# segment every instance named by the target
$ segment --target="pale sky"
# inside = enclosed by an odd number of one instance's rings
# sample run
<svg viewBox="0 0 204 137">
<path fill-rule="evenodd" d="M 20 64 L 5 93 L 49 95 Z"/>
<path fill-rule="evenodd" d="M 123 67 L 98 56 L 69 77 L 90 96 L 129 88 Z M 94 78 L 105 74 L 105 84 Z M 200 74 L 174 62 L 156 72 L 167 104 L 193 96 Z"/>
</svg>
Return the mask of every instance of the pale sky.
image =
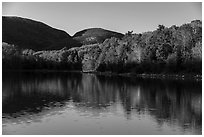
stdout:
<svg viewBox="0 0 204 137">
<path fill-rule="evenodd" d="M 149 2 L 143 3 L 136 2 L 132 3 L 98 3 L 100 2 L 94 3 L 72 3 L 66 2 L 52 3 L 44 3 L 40 2 L 36 3 L 8 2 L 3 2 L 2 6 L 2 14 L 6 16 L 18 16 L 40 21 L 52 27 L 66 31 L 68 34 L 72 35 L 78 31 L 89 28 L 97 27 L 111 30 L 123 33 L 133 30 L 135 34 L 148 31 L 155 30 L 160 23 L 168 27 L 175 25 L 179 25 L 190 22 L 196 19 L 202 20 L 202 2 L 192 3 L 179 3 L 175 2 L 169 3 L 157 3 L 159 2 L 151 3 Z"/>
</svg>

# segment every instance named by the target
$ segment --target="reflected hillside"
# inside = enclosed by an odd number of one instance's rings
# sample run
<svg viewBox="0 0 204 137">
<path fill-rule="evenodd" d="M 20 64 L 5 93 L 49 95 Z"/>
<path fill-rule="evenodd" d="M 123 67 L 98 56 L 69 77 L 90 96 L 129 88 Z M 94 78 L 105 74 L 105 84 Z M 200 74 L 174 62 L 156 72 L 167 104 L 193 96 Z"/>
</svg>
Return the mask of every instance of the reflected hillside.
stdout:
<svg viewBox="0 0 204 137">
<path fill-rule="evenodd" d="M 154 79 L 145 79 L 132 77 L 110 76 L 106 76 L 90 74 L 73 73 L 57 72 L 59 73 L 52 72 L 48 73 L 30 72 L 22 73 L 3 73 L 3 90 L 2 94 L 3 106 L 3 115 L 4 117 L 8 115 L 15 117 L 20 116 L 23 111 L 35 114 L 47 110 L 44 108 L 57 107 L 55 106 L 61 107 L 65 106 L 67 102 L 73 102 L 73 105 L 81 111 L 86 110 L 90 113 L 94 113 L 97 117 L 100 112 L 107 112 L 112 110 L 102 109 L 118 104 L 122 106 L 126 118 L 129 119 L 136 115 L 149 115 L 161 126 L 165 123 L 172 125 L 179 125 L 184 128 L 197 129 L 202 127 L 202 87 L 201 82 L 191 81 L 158 80 Z"/>
</svg>

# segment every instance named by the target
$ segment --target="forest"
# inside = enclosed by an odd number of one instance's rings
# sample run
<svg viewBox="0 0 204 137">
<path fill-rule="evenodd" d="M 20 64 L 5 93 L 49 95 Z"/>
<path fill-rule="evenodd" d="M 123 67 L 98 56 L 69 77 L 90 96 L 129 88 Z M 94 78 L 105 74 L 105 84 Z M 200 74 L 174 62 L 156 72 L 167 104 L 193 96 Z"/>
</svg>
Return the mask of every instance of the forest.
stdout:
<svg viewBox="0 0 204 137">
<path fill-rule="evenodd" d="M 20 46 L 7 43 L 3 41 L 2 48 L 3 70 L 30 69 L 30 70 L 34 69 L 69 70 L 74 70 L 86 72 L 92 72 L 99 71 L 103 72 L 130 73 L 134 73 L 141 74 L 146 73 L 167 74 L 171 73 L 176 74 L 202 74 L 202 23 L 199 19 L 179 26 L 174 25 L 170 27 L 165 27 L 164 25 L 160 25 L 153 31 L 146 32 L 139 34 L 133 33 L 133 31 L 129 31 L 121 38 L 110 37 L 100 43 L 93 43 L 89 45 L 83 45 L 79 47 L 68 48 L 66 47 L 61 49 L 36 51 L 31 49 L 21 48 Z"/>
</svg>

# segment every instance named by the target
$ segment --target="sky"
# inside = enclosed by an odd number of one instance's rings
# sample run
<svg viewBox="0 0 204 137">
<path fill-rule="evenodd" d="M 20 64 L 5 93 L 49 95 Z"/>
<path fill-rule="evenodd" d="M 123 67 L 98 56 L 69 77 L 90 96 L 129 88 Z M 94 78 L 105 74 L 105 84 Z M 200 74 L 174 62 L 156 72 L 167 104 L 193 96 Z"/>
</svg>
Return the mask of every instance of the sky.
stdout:
<svg viewBox="0 0 204 137">
<path fill-rule="evenodd" d="M 2 2 L 2 15 L 7 16 L 17 16 L 31 19 L 35 20 L 40 21 L 52 27 L 66 31 L 68 34 L 73 35 L 77 32 L 89 28 L 102 28 L 123 33 L 125 33 L 129 31 L 133 31 L 135 33 L 140 33 L 155 30 L 159 24 L 163 24 L 164 26 L 169 27 L 173 25 L 180 25 L 191 22 L 193 20 L 202 20 L 202 3 L 200 2 L 195 3 L 179 2 L 167 2 L 161 3 L 155 2 L 153 3 L 149 2 L 141 3 L 137 2 L 127 3 L 122 2 L 112 3 L 108 2 L 104 3 L 95 2 L 97 3 L 80 2 L 76 3 L 64 2 L 60 2 L 56 3 L 52 2 L 47 3 L 37 2 L 32 3 L 30 2 Z"/>
</svg>

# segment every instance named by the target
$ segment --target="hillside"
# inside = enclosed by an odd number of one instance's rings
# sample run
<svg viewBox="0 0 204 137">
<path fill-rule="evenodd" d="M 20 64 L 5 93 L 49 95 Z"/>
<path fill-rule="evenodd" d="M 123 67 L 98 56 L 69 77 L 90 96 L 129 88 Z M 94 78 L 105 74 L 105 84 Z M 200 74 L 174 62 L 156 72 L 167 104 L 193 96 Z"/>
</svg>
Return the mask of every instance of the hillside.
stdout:
<svg viewBox="0 0 204 137">
<path fill-rule="evenodd" d="M 73 35 L 73 39 L 74 39 L 80 42 L 81 44 L 86 45 L 90 44 L 101 43 L 105 41 L 103 40 L 113 37 L 118 38 L 122 38 L 124 35 L 120 33 L 108 30 L 107 30 L 100 28 L 89 28 L 91 29 L 86 29 L 78 32 Z"/>
<path fill-rule="evenodd" d="M 15 69 L 19 67 L 18 69 L 53 69 L 76 70 L 81 70 L 84 72 L 104 71 L 122 73 L 133 73 L 142 74 L 146 73 L 155 74 L 168 74 L 172 73 L 177 74 L 202 74 L 202 21 L 196 20 L 189 23 L 178 26 L 174 25 L 168 28 L 160 24 L 157 29 L 151 32 L 147 32 L 140 34 L 136 34 L 128 33 L 121 39 L 113 37 L 105 40 L 104 42 L 76 47 L 70 49 L 64 48 L 60 50 L 42 51 L 24 50 L 19 49 L 14 45 L 3 43 L 3 49 L 2 53 L 3 61 L 3 69 Z"/>
<path fill-rule="evenodd" d="M 60 49 L 64 47 L 70 48 L 71 47 L 79 46 L 81 45 L 74 40 L 73 40 L 71 36 L 64 31 L 53 28 L 43 23 L 29 19 L 27 19 L 19 17 L 9 17 L 3 16 L 2 19 L 2 41 L 7 43 L 16 45 L 23 49 L 32 49 L 36 51 L 41 50 L 47 50 Z"/>
</svg>

